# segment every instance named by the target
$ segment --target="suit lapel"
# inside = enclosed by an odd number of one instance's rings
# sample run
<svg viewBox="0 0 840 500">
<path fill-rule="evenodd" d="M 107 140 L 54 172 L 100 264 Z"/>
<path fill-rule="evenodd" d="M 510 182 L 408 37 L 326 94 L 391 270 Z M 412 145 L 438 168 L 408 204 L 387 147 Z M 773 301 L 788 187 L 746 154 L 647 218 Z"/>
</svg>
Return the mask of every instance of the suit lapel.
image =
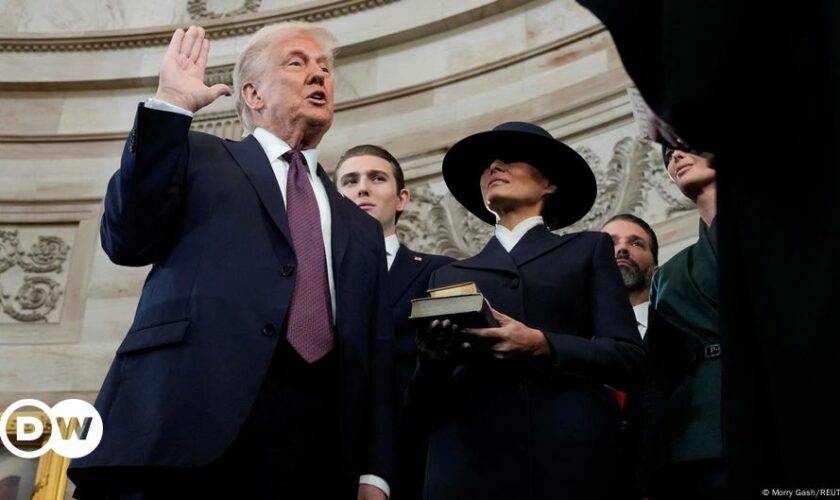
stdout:
<svg viewBox="0 0 840 500">
<path fill-rule="evenodd" d="M 338 287 L 338 280 L 342 276 L 341 269 L 348 244 L 350 239 L 349 230 L 345 222 L 349 219 L 344 212 L 345 208 L 342 197 L 338 192 L 334 185 L 321 166 L 319 165 L 317 169 L 318 176 L 325 188 L 329 201 L 331 217 L 331 245 L 333 265 L 333 275 L 336 282 L 334 286 Z"/>
<path fill-rule="evenodd" d="M 569 235 L 561 236 L 554 235 L 544 226 L 540 225 L 527 232 L 511 251 L 510 256 L 514 261 L 516 266 L 520 267 L 529 262 L 562 245 L 575 238 L 580 233 L 574 233 Z"/>
<path fill-rule="evenodd" d="M 261 202 L 269 214 L 274 223 L 291 245 L 290 231 L 288 226 L 284 200 L 275 175 L 263 149 L 253 135 L 249 135 L 246 139 L 240 142 L 227 141 L 223 143 L 239 166 L 245 173 L 258 195 Z"/>
<path fill-rule="evenodd" d="M 417 255 L 407 247 L 400 245 L 388 275 L 389 289 L 392 308 L 397 303 L 410 286 L 420 274 L 429 264 L 428 259 L 424 260 L 420 260 L 414 259 Z"/>
</svg>

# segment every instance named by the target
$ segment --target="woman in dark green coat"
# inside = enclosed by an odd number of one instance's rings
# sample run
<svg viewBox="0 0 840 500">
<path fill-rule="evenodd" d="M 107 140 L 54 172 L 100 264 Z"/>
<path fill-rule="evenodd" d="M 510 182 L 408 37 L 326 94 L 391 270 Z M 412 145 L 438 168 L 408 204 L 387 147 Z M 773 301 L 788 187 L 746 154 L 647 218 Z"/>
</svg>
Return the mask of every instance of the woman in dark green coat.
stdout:
<svg viewBox="0 0 840 500">
<path fill-rule="evenodd" d="M 642 397 L 643 431 L 641 471 L 643 490 L 658 500 L 723 499 L 727 481 L 723 459 L 722 414 L 722 340 L 720 332 L 716 227 L 714 223 L 716 212 L 716 175 L 707 158 L 681 151 L 665 149 L 665 158 L 669 174 L 684 195 L 697 204 L 700 217 L 699 240 L 670 259 L 654 275 L 650 297 L 649 327 L 646 335 L 651 369 Z"/>
</svg>

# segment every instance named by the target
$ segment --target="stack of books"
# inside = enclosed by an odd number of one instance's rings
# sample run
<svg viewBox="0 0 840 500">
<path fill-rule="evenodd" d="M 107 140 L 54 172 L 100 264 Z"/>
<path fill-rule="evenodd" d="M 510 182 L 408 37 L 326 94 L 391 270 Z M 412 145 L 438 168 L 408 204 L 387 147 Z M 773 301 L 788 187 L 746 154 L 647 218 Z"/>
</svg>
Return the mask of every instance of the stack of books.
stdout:
<svg viewBox="0 0 840 500">
<path fill-rule="evenodd" d="M 472 282 L 466 282 L 433 289 L 427 291 L 428 297 L 413 299 L 410 319 L 417 329 L 418 335 L 422 337 L 426 334 L 431 321 L 437 319 L 442 321 L 448 319 L 460 329 L 467 328 L 484 328 L 500 326 L 491 313 L 489 303 L 480 292 L 476 284 Z M 487 351 L 497 340 L 457 331 L 456 336 L 452 343 L 455 348 L 466 351 Z"/>
</svg>

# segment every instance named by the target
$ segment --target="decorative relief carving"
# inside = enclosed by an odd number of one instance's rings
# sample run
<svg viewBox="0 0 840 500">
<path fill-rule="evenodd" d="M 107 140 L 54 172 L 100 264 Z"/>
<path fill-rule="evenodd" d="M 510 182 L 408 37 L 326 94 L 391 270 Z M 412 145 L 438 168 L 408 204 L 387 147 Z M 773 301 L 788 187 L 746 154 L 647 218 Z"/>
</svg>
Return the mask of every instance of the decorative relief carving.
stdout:
<svg viewBox="0 0 840 500">
<path fill-rule="evenodd" d="M 204 80 L 206 85 L 210 86 L 221 83 L 229 86 L 233 86 L 233 81 L 232 74 L 234 66 L 232 63 L 228 65 L 222 65 L 209 68 L 205 71 L 205 76 Z"/>
<path fill-rule="evenodd" d="M 10 303 L 7 296 L 2 298 L 3 306 L 3 312 L 17 320 L 23 322 L 47 321 L 47 315 L 55 308 L 62 293 L 60 289 L 60 283 L 46 276 L 37 276 L 33 277 L 27 276 L 24 281 L 14 300 L 20 304 L 21 311 L 15 309 Z"/>
<path fill-rule="evenodd" d="M 18 230 L 8 231 L 0 229 L 0 273 L 1 273 L 16 265 L 19 259 L 24 254 L 19 248 Z"/>
<path fill-rule="evenodd" d="M 40 40 L 31 38 L 20 37 L 10 38 L 0 38 L 0 52 L 48 52 L 113 50 L 168 45 L 173 30 L 167 28 L 162 30 L 135 30 L 134 32 L 115 34 L 108 33 L 98 36 L 83 35 L 45 38 Z M 293 20 L 315 22 L 350 14 L 393 3 L 400 0 L 345 0 L 336 2 L 327 2 L 308 8 L 296 10 L 284 10 L 278 13 L 261 16 L 257 19 L 250 16 L 234 21 L 205 25 L 206 32 L 212 39 L 216 39 L 247 35 L 255 32 L 265 26 L 279 22 Z M 244 6 L 256 1 L 259 5 L 259 0 L 244 0 Z M 203 3 L 206 7 L 206 2 L 197 2 L 190 0 L 190 3 Z"/>
<path fill-rule="evenodd" d="M 20 250 L 19 230 L 8 230 L 0 229 L 0 274 L 0 311 L 14 320 L 21 322 L 47 322 L 49 314 L 56 308 L 63 293 L 62 288 L 63 277 L 58 277 L 64 270 L 64 264 L 67 260 L 71 247 L 60 237 L 51 235 L 39 235 L 28 253 Z M 15 282 L 21 283 L 12 297 Z M 0 323 L 9 323 L 3 319 L 0 315 Z M 18 273 L 13 272 L 15 267 L 19 269 Z M 35 276 L 27 273 L 40 274 Z"/>
<path fill-rule="evenodd" d="M 600 156 L 588 147 L 584 146 L 575 149 L 587 160 L 595 175 L 597 187 L 596 201 L 586 216 L 573 225 L 557 232 L 561 234 L 595 228 L 599 228 L 612 216 L 619 213 L 641 213 L 646 203 L 646 194 L 649 189 L 649 174 L 654 167 L 651 156 L 652 149 L 649 144 L 630 137 L 625 137 L 618 141 L 613 148 L 610 159 L 603 168 Z"/>
<path fill-rule="evenodd" d="M 586 146 L 581 146 L 576 149 L 591 166 L 595 175 L 598 188 L 595 204 L 585 217 L 573 225 L 558 231 L 559 234 L 600 228 L 609 218 L 618 213 L 630 213 L 641 214 L 647 207 L 649 193 L 656 193 L 667 203 L 666 214 L 695 209 L 691 203 L 672 194 L 675 189 L 664 168 L 658 149 L 648 141 L 631 137 L 624 137 L 614 145 L 605 164 L 594 150 Z M 416 251 L 448 255 L 460 259 L 479 253 L 493 233 L 493 228 L 467 212 L 449 193 L 441 195 L 432 193 L 428 185 L 412 189 L 412 202 L 407 211 L 401 216 L 397 231 L 400 240 Z"/>
<path fill-rule="evenodd" d="M 18 263 L 25 271 L 38 273 L 55 272 L 62 272 L 62 265 L 66 259 L 70 248 L 62 239 L 54 236 L 39 236 L 38 243 L 32 245 L 32 249 L 26 254 L 24 258 L 19 259 Z"/>
<path fill-rule="evenodd" d="M 238 8 L 232 9 L 219 13 L 209 10 L 208 5 L 208 0 L 189 0 L 187 6 L 188 12 L 192 20 L 215 19 L 226 17 L 231 17 L 250 13 L 257 12 L 261 4 L 261 0 L 244 0 Z"/>
<path fill-rule="evenodd" d="M 412 190 L 412 202 L 408 209 L 401 216 L 397 230 L 398 237 L 411 248 L 421 252 L 447 255 L 460 259 L 473 255 L 482 248 L 493 233 L 493 228 L 468 212 L 448 193 L 441 195 L 432 193 L 428 187 L 422 186 Z"/>
</svg>

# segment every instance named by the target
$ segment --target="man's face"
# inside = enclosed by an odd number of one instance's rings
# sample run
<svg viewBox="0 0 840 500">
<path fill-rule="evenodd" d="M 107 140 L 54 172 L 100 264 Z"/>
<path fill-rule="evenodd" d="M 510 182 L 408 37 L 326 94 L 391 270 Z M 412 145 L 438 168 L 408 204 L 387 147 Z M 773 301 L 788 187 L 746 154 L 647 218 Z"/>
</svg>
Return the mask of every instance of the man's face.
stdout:
<svg viewBox="0 0 840 500">
<path fill-rule="evenodd" d="M 496 159 L 482 174 L 480 180 L 480 186 L 483 197 L 490 209 L 499 214 L 498 210 L 506 211 L 512 208 L 539 206 L 546 195 L 553 193 L 556 189 L 536 167 L 524 162 L 518 162 L 506 163 Z"/>
<path fill-rule="evenodd" d="M 692 200 L 696 200 L 697 197 L 708 184 L 715 182 L 716 176 L 715 170 L 710 166 L 709 162 L 706 158 L 679 150 L 674 150 L 667 167 L 668 173 L 671 178 L 677 185 L 681 192 Z"/>
<path fill-rule="evenodd" d="M 283 139 L 290 137 L 291 132 L 301 127 L 326 131 L 332 123 L 334 114 L 334 95 L 331 63 L 328 54 L 323 51 L 315 41 L 302 37 L 281 39 L 268 49 L 265 59 L 266 65 L 258 82 L 252 82 L 259 97 L 255 111 L 255 123 L 268 129 Z"/>
<path fill-rule="evenodd" d="M 602 232 L 608 233 L 612 237 L 616 262 L 620 270 L 625 287 L 630 291 L 635 291 L 648 288 L 655 268 L 650 238 L 643 228 L 633 222 L 621 220 L 616 220 L 609 223 L 602 228 Z"/>
<path fill-rule="evenodd" d="M 380 222 L 386 236 L 394 233 L 396 214 L 404 210 L 408 204 L 410 197 L 406 189 L 398 190 L 393 167 L 387 160 L 371 155 L 363 155 L 350 158 L 344 161 L 336 172 L 338 191 Z"/>
</svg>

